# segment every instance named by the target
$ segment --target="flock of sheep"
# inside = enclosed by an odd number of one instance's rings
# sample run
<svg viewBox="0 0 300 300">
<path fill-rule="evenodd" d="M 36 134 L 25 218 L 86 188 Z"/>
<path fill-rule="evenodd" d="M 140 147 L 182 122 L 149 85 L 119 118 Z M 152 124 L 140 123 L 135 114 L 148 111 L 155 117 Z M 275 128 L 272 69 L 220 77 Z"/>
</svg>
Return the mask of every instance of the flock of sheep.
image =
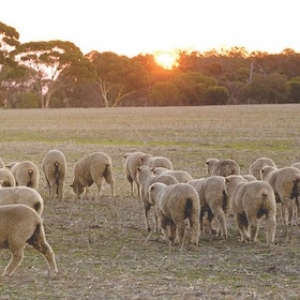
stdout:
<svg viewBox="0 0 300 300">
<path fill-rule="evenodd" d="M 142 199 L 146 226 L 148 233 L 147 241 L 152 233 L 149 211 L 154 208 L 155 232 L 161 231 L 171 245 L 177 242 L 182 250 L 187 225 L 191 233 L 191 241 L 196 247 L 205 222 L 211 234 L 227 239 L 227 217 L 230 211 L 234 216 L 240 233 L 241 241 L 256 242 L 261 217 L 266 216 L 266 236 L 267 244 L 274 243 L 276 226 L 276 203 L 281 203 L 282 222 L 286 225 L 291 225 L 300 215 L 299 195 L 300 187 L 300 163 L 284 168 L 277 168 L 273 160 L 265 157 L 257 159 L 250 167 L 248 175 L 241 175 L 239 165 L 234 160 L 226 159 L 222 160 L 210 159 L 206 160 L 207 178 L 194 179 L 187 171 L 174 169 L 171 161 L 166 157 L 136 151 L 124 154 L 123 165 L 126 178 L 130 182 L 132 196 L 136 195 Z M 13 257 L 6 267 L 2 275 L 11 276 L 23 259 L 24 245 L 29 244 L 43 254 L 46 259 L 49 271 L 52 275 L 58 272 L 54 252 L 46 240 L 41 216 L 44 208 L 44 198 L 37 192 L 40 176 L 38 167 L 30 161 L 14 162 L 5 165 L 0 158 L 0 248 L 9 248 Z M 83 157 L 74 164 L 72 187 L 77 200 L 85 194 L 86 199 L 91 193 L 89 188 L 94 182 L 97 188 L 96 199 L 100 199 L 103 180 L 110 186 L 111 197 L 115 195 L 115 182 L 111 158 L 104 152 L 95 152 Z M 67 163 L 64 154 L 58 150 L 50 150 L 43 159 L 42 168 L 46 181 L 45 196 L 62 200 L 64 184 L 67 171 Z"/>
</svg>

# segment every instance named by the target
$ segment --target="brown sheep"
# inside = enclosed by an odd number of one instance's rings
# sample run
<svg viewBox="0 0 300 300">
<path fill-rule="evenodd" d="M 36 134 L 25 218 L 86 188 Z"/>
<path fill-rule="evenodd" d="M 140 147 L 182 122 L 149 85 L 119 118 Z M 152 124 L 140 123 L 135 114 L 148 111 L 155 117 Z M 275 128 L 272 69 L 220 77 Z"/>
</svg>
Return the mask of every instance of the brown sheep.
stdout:
<svg viewBox="0 0 300 300">
<path fill-rule="evenodd" d="M 193 186 L 199 195 L 201 211 L 200 217 L 200 221 L 201 231 L 203 230 L 203 223 L 204 213 L 207 212 L 208 214 L 209 228 L 212 229 L 211 223 L 214 218 L 217 221 L 220 228 L 220 233 L 222 237 L 226 239 L 228 234 L 227 233 L 226 216 L 228 208 L 228 198 L 225 192 L 225 178 L 221 176 L 214 176 L 205 178 L 189 181 L 189 184 Z"/>
<path fill-rule="evenodd" d="M 229 196 L 232 213 L 234 214 L 239 230 L 242 242 L 247 241 L 256 242 L 258 233 L 260 220 L 264 215 L 266 218 L 266 238 L 267 244 L 273 243 L 275 238 L 276 220 L 276 203 L 273 189 L 269 183 L 262 181 L 246 181 L 241 175 L 232 175 L 225 178 L 226 181 L 225 186 L 227 195 Z"/>
<path fill-rule="evenodd" d="M 231 175 L 239 175 L 240 173 L 240 167 L 237 163 L 236 161 L 229 159 L 218 160 L 218 159 L 211 158 L 206 161 L 206 165 L 207 171 L 208 176 L 221 176 L 225 177 Z"/>
<path fill-rule="evenodd" d="M 141 157 L 145 155 L 145 153 L 138 151 L 130 153 L 125 153 L 123 157 L 123 161 L 124 171 L 127 179 L 130 183 L 131 187 L 131 195 L 134 196 L 134 181 L 136 184 L 138 197 L 140 197 L 140 187 L 136 179 L 137 174 L 137 170 L 135 169 L 141 165 L 140 160 Z"/>
<path fill-rule="evenodd" d="M 11 169 L 11 173 L 14 175 L 17 187 L 18 186 L 25 186 L 30 187 L 37 190 L 38 189 L 39 181 L 39 170 L 38 168 L 33 162 L 29 161 L 23 161 L 21 162 L 15 163 Z"/>
<path fill-rule="evenodd" d="M 152 183 L 157 182 L 162 182 L 169 185 L 170 184 L 174 184 L 179 182 L 173 176 L 169 175 L 164 175 L 164 174 L 156 176 L 152 174 L 150 167 L 144 165 L 144 166 L 137 167 L 137 181 L 139 184 L 141 188 L 141 194 L 144 206 L 145 218 L 145 222 L 147 227 L 148 233 L 149 231 L 150 233 L 151 229 L 149 222 L 148 213 L 152 205 L 149 201 L 149 187 Z M 157 217 L 155 213 L 155 228 L 157 232 Z"/>
<path fill-rule="evenodd" d="M 251 165 L 249 169 L 249 174 L 253 175 L 257 180 L 261 180 L 260 174 L 260 170 L 265 166 L 272 166 L 276 167 L 275 163 L 271 158 L 265 157 L 261 157 L 257 159 L 251 164 Z"/>
<path fill-rule="evenodd" d="M 100 152 L 95 152 L 90 154 L 83 157 L 75 163 L 74 168 L 74 177 L 73 182 L 71 185 L 75 193 L 77 198 L 81 198 L 80 197 L 84 191 L 84 188 L 86 188 L 86 200 L 87 198 L 88 189 L 94 182 L 97 187 L 97 193 L 95 199 L 99 199 L 101 195 L 103 177 L 110 186 L 111 196 L 115 196 L 115 182 L 113 174 L 112 165 L 112 161 L 110 157 L 106 153 Z"/>
<path fill-rule="evenodd" d="M 67 174 L 67 162 L 65 157 L 63 153 L 59 150 L 50 150 L 46 155 L 43 160 L 42 165 L 42 169 L 44 173 L 46 181 L 46 188 L 48 192 L 48 196 L 52 199 L 57 195 L 59 201 L 61 201 L 63 196 L 63 191 L 64 181 Z"/>
<path fill-rule="evenodd" d="M 16 184 L 15 179 L 13 175 L 8 169 L 4 168 L 0 168 L 0 176 L 1 186 L 4 187 L 11 187 L 16 186 Z"/>
<path fill-rule="evenodd" d="M 0 188 L 0 205 L 24 204 L 30 207 L 36 211 L 39 215 L 41 215 L 44 209 L 44 201 L 41 195 L 35 190 L 31 188 L 24 186 L 18 186 L 16 187 L 8 187 Z"/>
<path fill-rule="evenodd" d="M 292 225 L 292 223 L 294 212 L 294 208 L 296 205 L 299 216 L 299 203 L 300 181 L 300 170 L 294 167 L 285 167 L 277 169 L 276 167 L 272 166 L 266 166 L 261 169 L 261 179 L 268 182 L 272 187 L 274 191 L 277 202 L 282 204 L 281 211 L 282 219 L 284 224 Z"/>
<path fill-rule="evenodd" d="M 155 167 L 153 168 L 152 169 L 152 173 L 155 175 L 167 174 L 172 176 L 176 178 L 179 182 L 186 183 L 193 179 L 193 178 L 188 172 L 180 170 L 170 170 L 164 167 Z"/>
<path fill-rule="evenodd" d="M 149 193 L 151 201 L 155 206 L 156 213 L 160 221 L 160 225 L 164 235 L 169 240 L 172 245 L 175 241 L 177 235 L 180 248 L 181 251 L 183 247 L 186 227 L 185 220 L 188 218 L 191 229 L 191 242 L 196 246 L 198 245 L 200 233 L 199 219 L 200 217 L 200 203 L 198 194 L 194 188 L 190 184 L 184 183 L 180 183 L 171 185 L 167 185 L 163 183 L 157 182 L 149 186 Z M 169 232 L 167 229 L 168 225 L 170 227 Z"/>
<path fill-rule="evenodd" d="M 9 249 L 12 253 L 12 258 L 2 274 L 2 276 L 11 276 L 16 269 L 22 262 L 24 255 L 24 248 L 27 243 L 43 254 L 47 262 L 50 274 L 53 275 L 58 272 L 54 253 L 50 245 L 47 243 L 44 231 L 43 223 L 41 218 L 34 210 L 27 206 L 20 204 L 16 205 L 8 205 L 0 207 L 0 248 L 5 249 Z"/>
<path fill-rule="evenodd" d="M 171 161 L 166 157 L 162 156 L 153 156 L 150 154 L 144 154 L 140 159 L 140 165 L 145 165 L 151 167 L 149 168 L 160 167 L 164 167 L 170 170 L 173 170 L 173 165 Z"/>
</svg>

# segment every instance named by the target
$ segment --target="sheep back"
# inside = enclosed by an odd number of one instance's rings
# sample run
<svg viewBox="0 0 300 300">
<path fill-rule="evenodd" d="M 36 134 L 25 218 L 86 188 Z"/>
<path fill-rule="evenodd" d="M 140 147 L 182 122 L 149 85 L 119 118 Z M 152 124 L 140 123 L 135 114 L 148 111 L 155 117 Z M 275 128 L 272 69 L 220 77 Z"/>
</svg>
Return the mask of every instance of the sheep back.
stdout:
<svg viewBox="0 0 300 300">
<path fill-rule="evenodd" d="M 160 220 L 162 230 L 172 243 L 175 241 L 176 235 L 173 234 L 177 231 L 179 240 L 179 244 L 182 248 L 184 240 L 185 228 L 186 226 L 184 220 L 189 218 L 191 229 L 191 240 L 194 245 L 198 245 L 200 230 L 199 224 L 200 210 L 200 203 L 198 194 L 194 188 L 190 184 L 184 183 L 179 183 L 171 185 L 165 185 L 162 189 L 160 184 L 157 188 L 161 189 L 155 200 L 155 208 Z M 176 231 L 171 229 L 169 234 L 166 228 L 169 224 L 176 227 Z M 155 189 L 156 182 L 150 187 L 150 192 Z"/>
<path fill-rule="evenodd" d="M 17 187 L 18 186 L 25 186 L 30 187 L 34 189 L 38 189 L 39 179 L 39 170 L 38 168 L 33 162 L 29 161 L 24 161 L 16 163 L 15 163 L 11 169 L 11 173 L 14 175 Z"/>
<path fill-rule="evenodd" d="M 181 170 L 170 170 L 164 167 L 155 167 L 153 168 L 152 169 L 152 173 L 155 175 L 167 174 L 172 176 L 176 178 L 178 181 L 179 182 L 186 183 L 192 180 L 193 180 L 193 178 L 188 172 Z"/>
<path fill-rule="evenodd" d="M 63 190 L 64 182 L 67 172 L 67 163 L 64 153 L 59 150 L 50 150 L 45 156 L 42 163 L 42 169 L 44 173 L 46 181 L 46 185 L 49 198 L 53 198 L 57 195 L 58 199 L 62 201 L 63 194 Z"/>
<path fill-rule="evenodd" d="M 237 163 L 236 161 L 229 159 L 218 160 L 218 159 L 211 158 L 206 161 L 206 166 L 208 175 L 211 176 L 221 176 L 225 177 L 231 175 L 239 175 L 240 173 L 240 167 Z"/>
<path fill-rule="evenodd" d="M 110 186 L 112 196 L 116 195 L 115 194 L 115 182 L 112 167 L 112 161 L 110 157 L 106 153 L 100 152 L 95 152 L 90 154 L 83 157 L 75 163 L 74 168 L 74 179 L 72 185 L 74 191 L 78 197 L 83 193 L 84 189 L 90 187 L 94 182 L 97 186 L 97 193 L 96 197 L 97 199 L 101 196 L 102 182 L 103 177 Z"/>
<path fill-rule="evenodd" d="M 140 159 L 140 165 L 146 165 L 150 167 L 151 168 L 158 167 L 162 167 L 166 168 L 170 170 L 173 170 L 173 165 L 171 161 L 167 157 L 161 156 L 153 156 L 150 154 L 144 154 Z"/>
<path fill-rule="evenodd" d="M 1 186 L 4 187 L 12 187 L 16 185 L 15 179 L 13 175 L 9 170 L 4 168 L 0 168 L 0 181 L 2 181 Z"/>
<path fill-rule="evenodd" d="M 260 170 L 265 166 L 271 166 L 276 167 L 275 163 L 271 158 L 265 157 L 261 157 L 257 159 L 256 159 L 251 165 L 249 169 L 249 174 L 254 176 L 257 180 L 261 180 L 260 174 Z"/>
<path fill-rule="evenodd" d="M 0 191 L 0 205 L 23 204 L 28 206 L 35 210 L 39 215 L 41 215 L 44 209 L 44 201 L 41 195 L 35 190 L 34 189 L 23 186 L 20 186 L 16 187 L 9 187 L 1 188 Z"/>
</svg>

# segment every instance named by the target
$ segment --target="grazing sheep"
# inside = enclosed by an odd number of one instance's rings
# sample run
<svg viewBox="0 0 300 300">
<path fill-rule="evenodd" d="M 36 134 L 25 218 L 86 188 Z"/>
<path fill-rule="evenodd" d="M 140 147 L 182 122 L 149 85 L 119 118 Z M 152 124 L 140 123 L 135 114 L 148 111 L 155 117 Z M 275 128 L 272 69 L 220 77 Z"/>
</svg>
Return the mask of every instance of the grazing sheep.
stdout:
<svg viewBox="0 0 300 300">
<path fill-rule="evenodd" d="M 281 211 L 282 218 L 284 224 L 292 225 L 292 221 L 294 213 L 294 208 L 296 205 L 299 214 L 299 203 L 300 181 L 300 170 L 294 167 L 285 167 L 277 169 L 276 167 L 272 166 L 266 166 L 261 169 L 260 175 L 262 180 L 267 181 L 272 187 L 275 193 L 276 201 L 282 204 Z"/>
<path fill-rule="evenodd" d="M 170 245 L 174 243 L 177 235 L 181 251 L 183 247 L 186 225 L 184 220 L 188 219 L 191 227 L 191 241 L 196 247 L 198 244 L 200 233 L 199 223 L 200 213 L 200 203 L 198 194 L 194 188 L 188 183 L 180 183 L 171 185 L 167 185 L 163 183 L 157 182 L 150 185 L 149 190 L 150 199 L 152 203 L 155 203 L 155 208 L 157 216 L 160 221 L 160 225 L 164 235 L 170 241 Z M 171 226 L 168 232 L 167 226 Z"/>
<path fill-rule="evenodd" d="M 225 192 L 225 178 L 221 176 L 213 176 L 211 177 L 205 178 L 189 181 L 189 184 L 193 186 L 199 195 L 201 211 L 200 217 L 200 221 L 201 231 L 203 230 L 203 223 L 204 213 L 207 212 L 208 214 L 209 228 L 212 229 L 211 223 L 213 219 L 217 220 L 221 231 L 221 236 L 226 239 L 227 237 L 227 233 L 226 216 L 228 208 L 228 198 Z"/>
<path fill-rule="evenodd" d="M 18 163 L 20 162 L 11 162 L 7 164 L 6 163 L 5 167 L 11 170 L 12 168 L 13 167 Z"/>
<path fill-rule="evenodd" d="M 18 186 L 16 187 L 8 187 L 0 188 L 0 205 L 24 204 L 30 207 L 36 211 L 39 215 L 41 215 L 44 209 L 44 201 L 40 194 L 35 190 L 31 188 L 24 186 Z"/>
<path fill-rule="evenodd" d="M 159 167 L 164 167 L 170 170 L 173 170 L 173 166 L 171 161 L 167 158 L 163 156 L 153 156 L 150 154 L 144 154 L 140 159 L 140 165 L 146 165 L 150 167 L 150 168 Z"/>
<path fill-rule="evenodd" d="M 176 178 L 179 182 L 186 183 L 193 179 L 193 178 L 188 172 L 180 170 L 170 170 L 164 167 L 155 167 L 153 168 L 152 169 L 152 173 L 155 175 L 167 174 L 172 176 Z"/>
<path fill-rule="evenodd" d="M 225 178 L 226 182 L 225 181 L 226 192 L 230 199 L 231 209 L 236 219 L 241 237 L 241 241 L 249 241 L 253 242 L 257 241 L 257 237 L 260 221 L 263 216 L 266 216 L 266 238 L 267 244 L 273 243 L 275 238 L 276 220 L 276 203 L 273 189 L 269 183 L 262 181 L 246 181 L 241 175 L 232 175 Z"/>
<path fill-rule="evenodd" d="M 4 168 L 0 168 L 0 176 L 1 186 L 4 187 L 12 187 L 16 185 L 15 179 L 13 175 L 9 170 Z"/>
<path fill-rule="evenodd" d="M 46 181 L 46 185 L 49 197 L 53 199 L 57 194 L 58 200 L 62 200 L 63 194 L 63 186 L 67 171 L 67 164 L 66 159 L 63 153 L 59 150 L 50 150 L 46 155 L 42 163 L 42 169 L 44 173 Z"/>
<path fill-rule="evenodd" d="M 21 162 L 15 163 L 13 167 L 11 168 L 11 172 L 15 178 L 16 184 L 18 186 L 25 186 L 30 187 L 37 190 L 38 189 L 39 179 L 39 170 L 38 168 L 33 162 L 29 161 L 23 161 Z"/>
<path fill-rule="evenodd" d="M 27 206 L 20 204 L 16 205 L 0 206 L 0 248 L 5 249 L 9 249 L 12 253 L 12 258 L 2 274 L 2 276 L 11 276 L 16 269 L 22 262 L 24 255 L 24 250 L 26 243 L 30 245 L 43 254 L 47 261 L 49 271 L 51 275 L 53 275 L 58 272 L 54 253 L 50 245 L 47 243 L 44 231 L 43 223 L 41 218 L 34 210 Z"/>
<path fill-rule="evenodd" d="M 168 185 L 178 183 L 178 181 L 173 176 L 169 175 L 162 174 L 157 176 L 153 175 L 150 167 L 144 165 L 144 166 L 137 167 L 137 181 L 139 184 L 141 188 L 141 194 L 144 205 L 145 215 L 145 221 L 148 232 L 152 231 L 151 230 L 150 223 L 149 225 L 148 213 L 152 204 L 152 203 L 149 202 L 149 186 L 155 182 L 160 182 L 164 183 Z M 157 231 L 157 217 L 155 213 L 155 228 Z"/>
<path fill-rule="evenodd" d="M 261 157 L 257 159 L 251 164 L 251 165 L 249 169 L 249 174 L 253 175 L 257 180 L 261 180 L 260 174 L 260 170 L 265 166 L 272 166 L 276 167 L 275 163 L 271 158 L 265 157 Z"/>
<path fill-rule="evenodd" d="M 110 186 L 111 196 L 115 196 L 115 180 L 113 174 L 112 165 L 112 161 L 110 157 L 106 153 L 100 152 L 95 152 L 90 154 L 83 157 L 75 163 L 74 168 L 74 177 L 73 182 L 71 185 L 75 193 L 77 198 L 81 198 L 80 197 L 84 191 L 84 188 L 86 188 L 86 200 L 87 198 L 88 189 L 94 182 L 97 187 L 97 193 L 95 199 L 99 199 L 101 195 L 103 177 Z"/>
<path fill-rule="evenodd" d="M 125 174 L 127 179 L 130 183 L 131 187 L 131 195 L 134 196 L 134 182 L 136 183 L 137 189 L 137 194 L 139 198 L 140 196 L 140 187 L 136 179 L 137 174 L 137 170 L 136 170 L 140 165 L 140 158 L 145 155 L 145 153 L 138 151 L 130 153 L 128 153 L 124 154 L 123 159 L 123 163 Z"/>
<path fill-rule="evenodd" d="M 240 167 L 237 163 L 236 161 L 229 159 L 220 160 L 212 158 L 206 161 L 206 164 L 208 176 L 221 176 L 225 177 L 231 175 L 239 175 L 240 173 Z"/>
</svg>

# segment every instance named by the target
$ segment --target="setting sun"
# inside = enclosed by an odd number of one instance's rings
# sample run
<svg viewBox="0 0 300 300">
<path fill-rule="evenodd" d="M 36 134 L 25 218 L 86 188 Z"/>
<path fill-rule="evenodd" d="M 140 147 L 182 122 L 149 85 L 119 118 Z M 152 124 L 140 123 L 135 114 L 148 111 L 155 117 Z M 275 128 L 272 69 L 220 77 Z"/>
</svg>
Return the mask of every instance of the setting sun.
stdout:
<svg viewBox="0 0 300 300">
<path fill-rule="evenodd" d="M 171 69 L 178 64 L 177 63 L 178 54 L 174 52 L 157 52 L 153 54 L 156 62 L 158 64 L 164 68 L 167 69 Z"/>
</svg>

